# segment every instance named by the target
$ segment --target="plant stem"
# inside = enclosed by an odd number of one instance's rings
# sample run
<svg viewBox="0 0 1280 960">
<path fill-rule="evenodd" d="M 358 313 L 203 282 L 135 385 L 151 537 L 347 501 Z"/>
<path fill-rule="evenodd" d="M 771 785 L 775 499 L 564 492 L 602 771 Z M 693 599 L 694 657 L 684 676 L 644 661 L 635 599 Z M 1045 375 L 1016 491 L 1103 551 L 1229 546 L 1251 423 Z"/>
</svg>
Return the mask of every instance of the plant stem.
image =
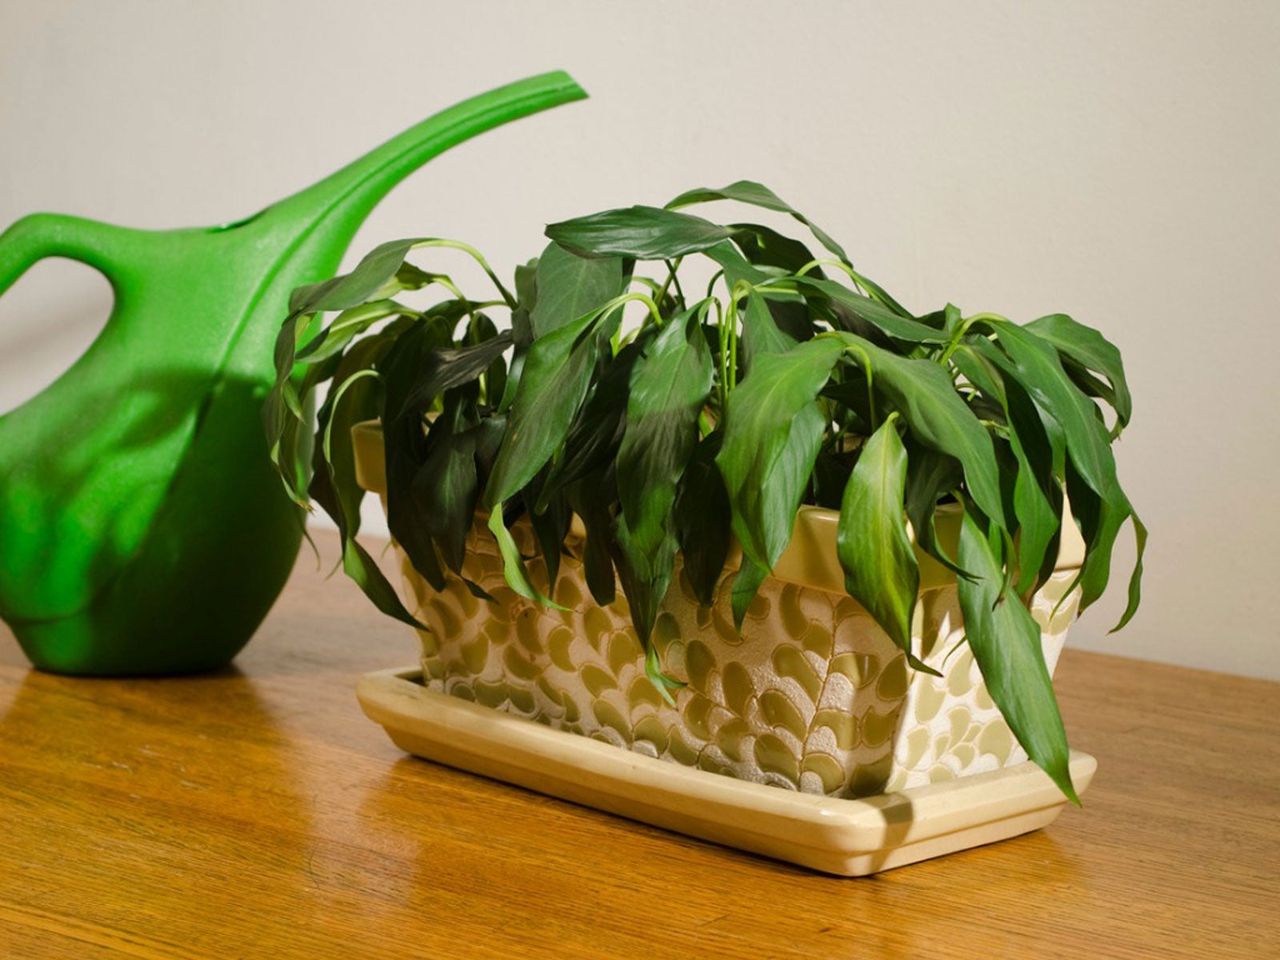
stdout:
<svg viewBox="0 0 1280 960">
<path fill-rule="evenodd" d="M 413 245 L 413 249 L 439 247 L 458 250 L 465 253 L 477 262 L 495 286 L 508 306 L 513 309 L 517 306 L 517 301 L 502 283 L 485 258 L 478 250 L 465 242 L 441 238 L 430 238 L 418 242 Z"/>
<path fill-rule="evenodd" d="M 669 288 L 674 280 L 676 284 L 676 288 L 679 293 L 680 307 L 682 310 L 685 305 L 682 291 L 680 289 L 677 277 L 677 272 L 684 258 L 680 257 L 672 261 L 668 260 L 664 262 L 668 269 L 668 274 L 656 296 L 656 300 L 660 305 L 666 296 Z"/>
<path fill-rule="evenodd" d="M 945 365 L 954 353 L 964 336 L 972 325 L 979 322 L 996 323 L 1011 323 L 1006 317 L 995 313 L 983 312 L 962 320 L 942 353 L 936 360 L 941 365 Z"/>
</svg>

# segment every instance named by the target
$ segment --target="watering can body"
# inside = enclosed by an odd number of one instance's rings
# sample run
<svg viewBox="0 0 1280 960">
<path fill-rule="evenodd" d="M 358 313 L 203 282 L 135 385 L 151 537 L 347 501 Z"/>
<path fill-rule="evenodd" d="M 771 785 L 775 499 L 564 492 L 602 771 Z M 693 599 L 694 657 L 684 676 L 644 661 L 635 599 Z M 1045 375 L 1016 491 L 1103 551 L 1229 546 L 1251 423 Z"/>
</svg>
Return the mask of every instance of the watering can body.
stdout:
<svg viewBox="0 0 1280 960">
<path fill-rule="evenodd" d="M 80 260 L 106 275 L 116 298 L 111 318 L 87 352 L 49 388 L 0 419 L 0 612 L 35 666 L 64 673 L 108 675 L 182 673 L 224 666 L 239 652 L 265 616 L 290 573 L 302 533 L 302 519 L 270 465 L 260 409 L 274 379 L 273 346 L 293 288 L 331 277 L 361 222 L 391 187 L 442 150 L 504 122 L 585 96 L 567 74 L 551 73 L 500 88 L 439 113 L 314 186 L 238 223 L 206 229 L 142 232 L 49 213 L 24 217 L 0 236 L 0 294 L 35 261 L 52 255 Z"/>
</svg>

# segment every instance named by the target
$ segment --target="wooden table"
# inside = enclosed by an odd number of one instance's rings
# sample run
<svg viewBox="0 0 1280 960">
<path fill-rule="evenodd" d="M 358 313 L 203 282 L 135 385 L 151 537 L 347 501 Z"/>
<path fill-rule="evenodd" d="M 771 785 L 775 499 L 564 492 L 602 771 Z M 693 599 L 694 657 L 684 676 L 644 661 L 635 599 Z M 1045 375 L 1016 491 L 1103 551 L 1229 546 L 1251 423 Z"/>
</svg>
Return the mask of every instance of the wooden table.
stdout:
<svg viewBox="0 0 1280 960">
<path fill-rule="evenodd" d="M 262 958 L 521 957 L 1162 957 L 1280 957 L 1280 814 L 1279 685 L 1071 651 L 1059 667 L 1061 699 L 1074 744 L 1097 755 L 1101 768 L 1083 810 L 1069 810 L 1047 831 L 861 880 L 834 879 L 670 834 L 404 756 L 358 710 L 352 688 L 361 672 L 414 661 L 415 638 L 375 613 L 341 575 L 326 582 L 305 551 L 293 580 L 259 635 L 230 669 L 203 677 L 131 681 L 68 679 L 30 671 L 12 638 L 0 628 L 0 958 Z"/>
</svg>

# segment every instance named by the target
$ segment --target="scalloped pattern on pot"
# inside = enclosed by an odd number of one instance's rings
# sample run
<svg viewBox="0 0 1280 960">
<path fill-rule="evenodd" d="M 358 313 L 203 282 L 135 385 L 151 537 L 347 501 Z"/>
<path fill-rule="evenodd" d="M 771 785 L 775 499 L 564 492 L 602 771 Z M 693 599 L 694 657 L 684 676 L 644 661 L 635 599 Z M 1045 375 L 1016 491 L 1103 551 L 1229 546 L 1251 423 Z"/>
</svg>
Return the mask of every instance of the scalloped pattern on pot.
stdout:
<svg viewBox="0 0 1280 960">
<path fill-rule="evenodd" d="M 492 595 L 494 603 L 475 598 L 460 577 L 450 575 L 444 592 L 435 592 L 402 556 L 404 578 L 430 631 L 422 631 L 424 678 L 430 688 L 652 756 L 756 782 L 836 797 L 859 797 L 1000 768 L 1027 759 L 988 695 L 964 638 L 954 585 L 925 591 L 916 610 L 915 641 L 923 659 L 943 674 L 938 678 L 909 670 L 904 657 L 857 602 L 845 595 L 768 578 L 748 613 L 739 637 L 728 609 L 731 575 L 722 579 L 714 607 L 700 607 L 679 570 L 655 626 L 654 640 L 666 674 L 685 683 L 668 704 L 645 675 L 643 655 L 622 596 L 606 608 L 594 604 L 585 582 L 578 543 L 570 538 L 552 597 L 565 611 L 542 607 L 513 593 L 503 579 L 501 559 L 491 536 L 473 532 L 462 573 Z M 1069 570 L 1056 573 L 1033 602 L 1051 671 L 1075 612 L 1074 596 L 1048 617 L 1075 575 Z M 512 531 L 526 556 L 536 552 L 531 532 L 519 523 Z M 537 588 L 546 592 L 545 569 L 538 560 L 529 569 Z"/>
</svg>

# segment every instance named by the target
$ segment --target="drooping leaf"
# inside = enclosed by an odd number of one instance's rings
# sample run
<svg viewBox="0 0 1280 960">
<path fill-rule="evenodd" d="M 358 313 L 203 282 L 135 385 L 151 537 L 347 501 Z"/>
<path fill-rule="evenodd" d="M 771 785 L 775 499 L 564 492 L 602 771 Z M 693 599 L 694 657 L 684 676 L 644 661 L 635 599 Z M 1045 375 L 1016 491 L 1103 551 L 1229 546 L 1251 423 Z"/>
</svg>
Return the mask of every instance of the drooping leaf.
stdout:
<svg viewBox="0 0 1280 960">
<path fill-rule="evenodd" d="M 414 313 L 393 299 L 384 299 L 358 305 L 339 314 L 327 328 L 296 353 L 296 362 L 316 363 L 341 352 L 356 337 L 368 330 L 372 325 L 392 316 Z"/>
<path fill-rule="evenodd" d="M 483 494 L 484 503 L 490 510 L 489 529 L 494 533 L 502 554 L 507 582 L 518 594 L 554 607 L 552 600 L 539 594 L 528 579 L 514 542 L 503 523 L 502 505 L 530 481 L 562 447 L 571 425 L 588 392 L 603 333 L 607 338 L 620 320 L 618 311 L 602 307 L 533 341 L 527 355 L 514 402 L 509 411 L 508 425 Z"/>
<path fill-rule="evenodd" d="M 484 494 L 484 504 L 491 509 L 512 496 L 534 477 L 561 448 L 574 417 L 583 403 L 591 384 L 591 377 L 600 348 L 599 337 L 594 335 L 607 320 L 601 310 L 596 310 L 535 340 L 529 349 L 515 400 L 509 412 L 508 425 Z M 617 315 L 613 312 L 611 323 L 617 325 Z"/>
<path fill-rule="evenodd" d="M 1006 440 L 1015 465 L 1012 471 L 1012 511 L 1017 523 L 1018 545 L 1018 568 L 1017 593 L 1025 596 L 1037 586 L 1051 546 L 1056 543 L 1060 525 L 1059 510 L 1050 499 L 1050 493 L 1055 492 L 1053 476 L 1055 453 L 1034 405 L 1017 380 L 1010 376 L 1006 364 L 997 365 L 975 344 L 960 344 L 952 359 L 967 379 L 998 406 L 1005 422 Z"/>
<path fill-rule="evenodd" d="M 796 346 L 785 353 L 758 355 L 750 372 L 730 395 L 722 445 L 716 459 L 732 506 L 734 530 L 748 558 L 770 570 L 791 538 L 795 514 L 809 477 L 826 422 L 814 401 L 844 349 L 840 342 L 830 338 L 818 338 Z"/>
<path fill-rule="evenodd" d="M 500 354 L 492 359 L 484 374 L 484 394 L 486 405 L 491 409 L 496 408 L 500 399 L 505 391 L 507 366 L 504 355 Z M 467 342 L 469 346 L 478 346 L 483 343 L 502 339 L 502 335 L 492 320 L 486 315 L 482 313 L 474 316 L 468 327 Z M 504 342 L 503 353 L 508 348 Z"/>
<path fill-rule="evenodd" d="M 748 373 L 753 358 L 768 353 L 784 353 L 796 344 L 796 340 L 781 331 L 776 324 L 763 296 L 752 289 L 744 300 L 741 347 L 742 351 L 742 365 Z"/>
<path fill-rule="evenodd" d="M 411 406 L 408 401 L 418 387 L 418 379 L 430 355 L 442 345 L 427 325 L 417 325 L 396 339 L 388 351 L 382 366 L 383 400 L 381 420 L 384 437 L 388 529 L 416 571 L 437 590 L 443 589 L 446 581 L 420 499 L 421 491 L 415 487 L 414 480 L 426 459 L 425 401 Z"/>
<path fill-rule="evenodd" d="M 960 577 L 970 576 L 947 551 L 938 539 L 935 516 L 940 499 L 960 487 L 964 475 L 959 462 L 952 457 L 923 446 L 908 438 L 904 445 L 908 452 L 908 469 L 905 496 L 905 508 L 917 542 L 923 551 Z"/>
<path fill-rule="evenodd" d="M 613 520 L 609 505 L 617 500 L 615 474 L 612 464 L 607 464 L 596 472 L 585 476 L 565 487 L 566 498 L 571 508 L 582 520 L 586 534 L 582 562 L 587 583 L 593 599 L 599 606 L 606 606 L 614 602 L 616 595 L 616 580 L 613 562 Z"/>
<path fill-rule="evenodd" d="M 319 283 L 294 289 L 290 299 L 289 308 L 291 313 L 300 314 L 348 309 L 375 299 L 381 299 L 387 288 L 395 286 L 396 275 L 407 255 L 422 238 L 390 241 L 379 245 L 363 258 L 351 272 Z"/>
<path fill-rule="evenodd" d="M 1107 436 L 1093 403 L 1075 387 L 1066 373 L 1053 347 L 1033 333 L 1013 323 L 1003 322 L 995 325 L 998 341 L 1013 362 L 1018 382 L 1042 411 L 1057 422 L 1065 435 L 1068 455 L 1083 479 L 1099 495 L 1106 497 L 1118 489 L 1114 463 Z"/>
<path fill-rule="evenodd" d="M 544 489 L 553 491 L 603 469 L 614 461 L 622 439 L 632 371 L 635 363 L 645 351 L 658 328 L 650 326 L 639 332 L 635 340 L 625 346 L 608 362 L 573 424 L 564 445 L 563 454 L 555 460 Z"/>
<path fill-rule="evenodd" d="M 740 631 L 748 609 L 756 597 L 762 584 L 770 572 L 770 568 L 755 561 L 744 553 L 731 587 L 731 604 L 735 627 Z"/>
<path fill-rule="evenodd" d="M 638 260 L 670 260 L 707 249 L 733 236 L 730 229 L 693 216 L 665 209 L 643 206 L 611 210 L 547 226 L 546 234 L 548 238 L 585 257 L 626 257 Z"/>
<path fill-rule="evenodd" d="M 366 419 L 378 409 L 380 388 L 377 380 L 367 374 L 380 351 L 389 345 L 367 341 L 359 345 L 362 356 L 344 358 L 344 368 L 324 419 L 327 443 L 322 442 L 317 449 L 319 458 L 309 492 L 338 525 L 344 571 L 382 613 L 416 628 L 425 628 L 405 606 L 374 560 L 355 538 L 359 525 L 359 510 L 363 492 L 355 481 L 353 460 L 350 450 L 350 428 L 353 423 Z"/>
<path fill-rule="evenodd" d="M 712 388 L 713 368 L 696 307 L 669 319 L 633 368 L 622 442 L 617 455 L 618 489 L 622 511 L 617 521 L 619 542 L 633 572 L 635 589 L 629 597 L 639 639 L 645 644 L 670 582 L 676 548 L 675 526 L 672 517 L 678 481 L 697 441 L 697 418 Z"/>
<path fill-rule="evenodd" d="M 967 639 L 988 690 L 1020 744 L 1072 802 L 1079 804 L 1070 776 L 1068 746 L 1050 675 L 1044 659 L 1040 630 L 1032 616 L 1006 583 L 1000 559 L 977 521 L 967 510 L 963 516 L 959 546 L 959 563 L 974 576 L 957 582 Z"/>
<path fill-rule="evenodd" d="M 535 494 L 535 489 L 528 489 L 525 497 L 526 511 L 538 543 L 546 575 L 548 596 L 554 597 L 560 562 L 563 541 L 570 527 L 571 515 L 564 492 L 560 491 L 548 492 L 541 509 L 533 509 L 538 498 Z"/>
<path fill-rule="evenodd" d="M 1132 402 L 1119 350 L 1098 331 L 1063 314 L 1052 314 L 1027 323 L 1025 328 L 1051 344 L 1063 358 L 1068 358 L 1088 370 L 1105 377 L 1113 391 L 1113 404 L 1120 427 L 1128 424 L 1132 414 Z"/>
<path fill-rule="evenodd" d="M 475 451 L 478 428 L 474 400 L 463 399 L 457 388 L 447 397 L 444 410 L 431 425 L 427 435 L 426 456 L 413 480 L 414 494 L 413 501 L 421 512 L 422 519 L 446 567 L 460 574 L 465 556 L 467 537 L 471 529 L 479 493 Z"/>
<path fill-rule="evenodd" d="M 474 345 L 455 348 L 440 346 L 422 354 L 420 366 L 406 375 L 412 380 L 396 414 L 409 414 L 416 410 L 420 415 L 447 391 L 475 380 L 491 368 L 511 342 L 510 333 L 504 332 Z"/>
<path fill-rule="evenodd" d="M 724 435 L 718 431 L 701 439 L 692 454 L 681 478 L 674 511 L 677 538 L 683 560 L 684 571 L 700 603 L 709 607 L 714 603 L 715 591 L 729 553 L 731 541 L 731 510 L 724 482 L 715 462 Z"/>
<path fill-rule="evenodd" d="M 945 333 L 911 318 L 903 316 L 889 307 L 854 292 L 834 281 L 806 276 L 794 279 L 797 288 L 807 295 L 816 295 L 837 304 L 850 314 L 885 335 L 909 344 L 945 344 L 948 338 Z"/>
<path fill-rule="evenodd" d="M 907 534 L 904 502 L 907 473 L 907 454 L 898 433 L 896 414 L 890 414 L 863 446 L 844 491 L 837 529 L 837 555 L 845 574 L 845 589 L 867 610 L 894 642 L 911 657 L 912 616 L 919 591 L 919 572 L 912 544 Z"/>
<path fill-rule="evenodd" d="M 953 457 L 960 462 L 972 497 L 984 514 L 1006 527 L 999 481 L 999 470 L 990 436 L 957 392 L 952 381 L 940 365 L 930 360 L 906 358 L 879 348 L 854 334 L 839 333 L 840 340 L 864 354 L 870 365 L 875 390 L 888 398 L 892 408 L 899 411 L 912 434 L 924 445 Z"/>
</svg>

